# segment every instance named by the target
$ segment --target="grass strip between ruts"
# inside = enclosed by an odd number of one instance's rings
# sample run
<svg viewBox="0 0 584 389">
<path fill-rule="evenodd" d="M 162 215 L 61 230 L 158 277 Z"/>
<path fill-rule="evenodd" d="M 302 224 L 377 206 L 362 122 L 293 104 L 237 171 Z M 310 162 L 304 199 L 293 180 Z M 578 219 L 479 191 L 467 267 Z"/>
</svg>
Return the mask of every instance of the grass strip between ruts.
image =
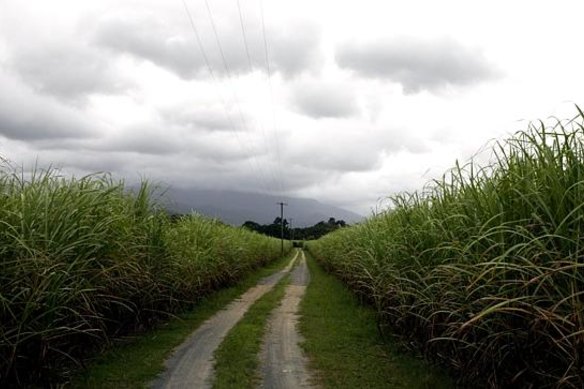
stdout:
<svg viewBox="0 0 584 389">
<path fill-rule="evenodd" d="M 233 327 L 215 353 L 215 379 L 213 385 L 213 389 L 236 388 L 255 388 L 259 382 L 258 371 L 260 350 L 268 319 L 273 310 L 278 306 L 285 294 L 285 289 L 289 282 L 290 276 L 286 275 L 268 292 L 254 303 L 239 322 Z"/>
<path fill-rule="evenodd" d="M 321 269 L 310 255 L 306 252 L 307 262 L 311 275 L 311 279 L 300 307 L 300 331 L 306 340 L 301 345 L 310 360 L 309 366 L 317 383 L 324 388 L 404 388 L 419 389 L 434 388 L 438 389 L 455 387 L 450 378 L 436 367 L 430 366 L 424 361 L 411 355 L 398 352 L 395 345 L 385 343 L 377 329 L 375 311 L 371 308 L 360 304 L 355 296 L 338 280 Z"/>
<path fill-rule="evenodd" d="M 164 362 L 175 348 L 183 342 L 202 323 L 258 282 L 262 278 L 282 269 L 290 261 L 295 252 L 293 249 L 289 254 L 251 274 L 242 281 L 231 287 L 220 290 L 201 300 L 193 310 L 170 320 L 158 328 L 136 336 L 124 344 L 116 346 L 91 362 L 83 373 L 74 377 L 69 386 L 75 388 L 143 388 L 159 374 L 164 370 Z"/>
</svg>

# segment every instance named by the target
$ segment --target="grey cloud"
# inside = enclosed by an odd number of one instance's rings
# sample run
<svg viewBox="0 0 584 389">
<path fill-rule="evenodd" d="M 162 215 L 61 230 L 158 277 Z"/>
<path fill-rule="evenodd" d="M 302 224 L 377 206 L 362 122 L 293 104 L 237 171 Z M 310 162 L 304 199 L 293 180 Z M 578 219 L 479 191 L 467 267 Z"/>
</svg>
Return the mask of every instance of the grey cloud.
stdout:
<svg viewBox="0 0 584 389">
<path fill-rule="evenodd" d="M 240 161 L 250 158 L 252 150 L 242 150 L 241 146 L 230 133 L 221 131 L 213 132 L 182 127 L 163 122 L 153 124 L 135 125 L 118 130 L 99 142 L 86 143 L 83 147 L 87 149 L 108 152 L 138 153 L 142 156 L 163 157 L 171 157 L 176 159 L 187 158 L 196 158 L 200 160 L 220 162 L 229 161 Z"/>
<path fill-rule="evenodd" d="M 168 69 L 176 73 L 183 78 L 193 78 L 203 69 L 204 65 L 203 57 L 199 55 L 197 49 L 191 41 L 186 37 L 172 33 L 175 29 L 151 16 L 147 18 L 129 19 L 119 18 L 105 20 L 101 22 L 96 31 L 95 42 L 99 45 L 121 53 L 125 53 L 148 60 L 160 66 Z"/>
<path fill-rule="evenodd" d="M 319 182 L 324 182 L 338 175 L 338 173 L 321 169 L 315 166 L 306 166 L 298 164 L 289 160 L 286 162 L 293 162 L 291 163 L 286 163 L 285 174 L 279 175 L 277 173 L 274 175 L 276 182 L 281 182 L 283 190 L 288 193 L 295 191 L 300 191 L 303 189 L 308 188 Z M 274 183 L 270 180 L 267 184 L 277 190 L 279 189 L 279 184 Z M 278 168 L 276 164 L 272 164 L 271 169 L 277 172 Z M 241 182 L 242 190 L 251 190 L 245 187 L 245 182 Z"/>
<path fill-rule="evenodd" d="M 35 150 L 44 151 L 50 150 L 63 151 L 68 151 L 68 150 L 80 152 L 81 151 L 87 149 L 86 144 L 95 144 L 100 142 L 100 138 L 89 138 L 91 139 L 83 138 L 44 138 L 35 140 L 32 144 L 29 144 L 29 146 L 34 147 Z"/>
<path fill-rule="evenodd" d="M 183 79 L 191 79 L 199 77 L 209 77 L 208 68 L 187 19 L 175 21 L 172 25 L 151 15 L 143 15 L 132 19 L 125 17 L 115 17 L 102 20 L 95 31 L 95 43 L 116 52 L 126 54 L 149 61 L 176 74 Z M 313 26 L 305 23 L 285 31 L 267 32 L 271 71 L 281 73 L 286 76 L 291 77 L 319 66 L 320 31 Z M 233 75 L 250 72 L 250 64 L 247 57 L 239 23 L 233 16 L 228 15 L 225 17 L 233 22 L 218 26 L 218 32 L 228 69 L 226 69 L 208 20 L 196 21 L 203 46 L 213 73 L 217 76 L 225 76 L 228 70 Z M 246 33 L 251 62 L 253 70 L 267 71 L 264 43 L 259 24 L 248 23 Z"/>
<path fill-rule="evenodd" d="M 312 142 L 300 142 L 296 145 L 289 147 L 286 157 L 288 164 L 337 172 L 355 172 L 373 170 L 378 163 L 382 155 L 382 147 L 375 139 L 375 134 L 365 130 L 351 130 L 343 129 L 343 138 L 335 137 L 336 129 L 319 129 L 315 134 Z"/>
<path fill-rule="evenodd" d="M 257 170 L 252 168 L 252 164 L 244 159 L 228 159 L 220 157 L 214 160 L 194 150 L 182 153 L 177 159 L 177 154 L 141 154 L 138 159 L 134 152 L 128 151 L 109 151 L 93 149 L 67 150 L 48 149 L 38 150 L 33 150 L 15 155 L 7 155 L 7 157 L 16 157 L 15 163 L 19 164 L 23 163 L 27 166 L 46 166 L 50 165 L 61 169 L 65 175 L 71 173 L 79 176 L 96 172 L 110 172 L 116 177 L 124 177 L 130 180 L 134 179 L 147 178 L 156 183 L 188 185 L 192 185 L 198 188 L 238 190 L 253 192 L 264 190 L 263 184 L 271 185 L 273 183 L 261 181 Z M 286 189 L 297 189 L 309 186 L 315 181 L 322 181 L 329 177 L 330 173 L 314 169 L 310 170 L 297 166 L 291 166 L 284 178 L 284 185 Z"/>
<path fill-rule="evenodd" d="M 258 171 L 250 161 L 213 161 L 199 159 L 193 155 L 177 160 L 158 160 L 157 165 L 148 170 L 153 176 L 170 183 L 177 183 L 193 185 L 200 189 L 222 189 L 252 192 L 264 191 L 270 188 L 275 191 L 279 190 L 279 186 L 266 175 L 260 175 Z M 286 175 L 281 177 L 283 187 L 285 191 L 297 190 L 311 186 L 315 182 L 321 182 L 331 177 L 331 173 L 323 170 L 311 169 L 296 165 L 289 165 L 286 170 Z M 268 165 L 262 165 L 262 172 L 268 173 Z M 268 162 L 270 169 L 277 168 L 272 162 Z"/>
<path fill-rule="evenodd" d="M 179 107 L 165 110 L 160 113 L 164 118 L 168 122 L 187 127 L 191 129 L 200 129 L 208 131 L 226 131 L 233 130 L 233 126 L 232 123 L 224 110 L 212 107 Z"/>
<path fill-rule="evenodd" d="M 448 86 L 461 86 L 475 84 L 498 76 L 498 72 L 479 50 L 468 48 L 450 39 L 442 39 L 433 41 L 412 39 L 398 39 L 384 42 L 374 42 L 363 45 L 350 44 L 339 48 L 336 54 L 336 60 L 341 67 L 350 69 L 364 76 L 373 78 L 388 79 L 401 84 L 405 93 L 414 93 L 423 90 L 435 91 Z"/>
<path fill-rule="evenodd" d="M 53 166 L 64 169 L 75 174 L 80 175 L 92 174 L 98 172 L 117 173 L 124 172 L 128 176 L 138 174 L 135 170 L 137 163 L 135 156 L 127 153 L 120 153 L 110 152 L 106 155 L 102 152 L 94 150 L 85 150 L 81 153 L 76 150 L 51 150 L 43 153 L 41 162 L 45 162 L 49 161 Z"/>
<path fill-rule="evenodd" d="M 87 94 L 97 92 L 114 92 L 123 86 L 119 83 L 114 76 L 110 68 L 108 60 L 99 51 L 89 49 L 82 44 L 78 45 L 68 45 L 59 43 L 26 49 L 14 47 L 11 62 L 12 68 L 22 77 L 24 81 L 35 89 L 43 93 L 53 95 L 63 99 L 72 101 L 84 98 Z"/>
<path fill-rule="evenodd" d="M 76 152 L 80 154 L 91 153 L 107 153 L 112 155 L 128 153 L 128 154 L 157 155 L 174 155 L 178 154 L 184 150 L 186 146 L 181 136 L 175 132 L 171 133 L 163 130 L 164 126 L 156 127 L 151 124 L 135 125 L 116 129 L 95 139 L 73 138 L 55 138 L 51 137 L 36 139 L 33 146 L 37 150 L 41 151 L 64 152 Z"/>
<path fill-rule="evenodd" d="M 164 129 L 148 126 L 137 126 L 121 130 L 100 147 L 110 151 L 125 151 L 143 154 L 152 154 L 157 155 L 176 154 L 183 150 L 184 145 L 180 138 L 177 134 L 168 134 Z"/>
<path fill-rule="evenodd" d="M 380 151 L 376 150 L 366 150 L 368 154 L 361 154 L 366 147 L 362 147 L 348 148 L 343 145 L 339 147 L 328 147 L 328 145 L 324 145 L 318 148 L 307 149 L 298 153 L 294 159 L 302 166 L 308 167 L 315 166 L 329 171 L 342 172 L 362 172 L 372 170 L 376 167 L 382 155 Z M 305 165 L 308 163 L 310 166 Z"/>
<path fill-rule="evenodd" d="M 358 120 L 343 120 L 320 124 L 311 131 L 309 137 L 296 138 L 292 136 L 286 139 L 285 156 L 286 166 L 295 165 L 310 169 L 318 169 L 331 173 L 365 172 L 378 169 L 384 156 L 405 152 L 415 154 L 419 154 L 429 151 L 426 143 L 413 134 L 394 128 L 367 125 Z"/>
<path fill-rule="evenodd" d="M 14 79 L 3 74 L 0 67 L 0 83 L 3 87 L 0 91 L 0 134 L 8 138 L 18 140 L 36 142 L 50 139 L 55 140 L 71 138 L 87 138 L 97 135 L 97 126 L 77 110 L 63 105 L 52 99 L 37 95 Z"/>
<path fill-rule="evenodd" d="M 339 118 L 352 116 L 359 112 L 355 97 L 351 91 L 339 85 L 324 83 L 312 83 L 310 84 L 304 84 L 297 87 L 294 93 L 293 102 L 297 109 L 304 114 L 314 118 Z"/>
<path fill-rule="evenodd" d="M 189 120 L 193 123 L 202 128 L 213 130 L 225 131 L 226 130 L 232 130 L 233 128 L 230 120 L 224 115 L 219 115 L 215 113 L 209 112 L 203 112 L 197 114 L 193 116 L 188 116 L 184 117 L 185 120 Z"/>
<path fill-rule="evenodd" d="M 258 150 L 244 147 L 241 139 L 237 139 L 230 132 L 208 132 L 204 133 L 193 131 L 183 137 L 185 144 L 185 153 L 198 159 L 219 164 L 236 163 L 240 164 L 249 159 L 262 157 L 262 153 Z"/>
<path fill-rule="evenodd" d="M 228 145 L 221 148 L 218 142 L 211 148 L 213 142 L 208 140 L 197 143 L 187 142 L 182 150 L 170 152 L 163 147 L 156 149 L 146 140 L 140 141 L 136 136 L 137 146 L 131 146 L 111 139 L 106 142 L 94 142 L 82 144 L 76 150 L 67 146 L 63 149 L 57 147 L 49 148 L 28 146 L 28 152 L 17 155 L 7 154 L 8 158 L 16 158 L 16 162 L 21 163 L 24 158 L 27 166 L 34 165 L 37 160 L 41 164 L 54 166 L 79 175 L 97 172 L 109 172 L 120 177 L 144 177 L 160 182 L 193 182 L 200 186 L 242 188 L 249 190 L 257 190 L 257 172 L 249 168 L 249 164 L 245 160 L 249 157 Z M 128 134 L 127 139 L 133 139 Z"/>
</svg>

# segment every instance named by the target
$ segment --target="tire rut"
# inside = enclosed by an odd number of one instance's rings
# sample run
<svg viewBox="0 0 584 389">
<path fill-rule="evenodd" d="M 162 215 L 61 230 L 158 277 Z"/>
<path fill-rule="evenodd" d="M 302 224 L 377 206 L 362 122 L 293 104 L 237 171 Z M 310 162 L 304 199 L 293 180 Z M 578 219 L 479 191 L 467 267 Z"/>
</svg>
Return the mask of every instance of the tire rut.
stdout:
<svg viewBox="0 0 584 389">
<path fill-rule="evenodd" d="M 304 340 L 297 329 L 299 304 L 305 292 L 306 287 L 310 281 L 310 274 L 307 267 L 304 252 L 302 252 L 301 259 L 291 273 L 291 282 L 286 288 L 285 295 L 279 307 L 275 309 L 269 319 L 267 332 L 263 342 L 261 354 L 261 374 L 262 380 L 260 387 L 273 389 L 314 388 L 307 367 L 307 360 L 299 345 Z"/>
<path fill-rule="evenodd" d="M 154 389 L 187 388 L 211 388 L 214 373 L 213 368 L 214 364 L 213 357 L 214 352 L 234 325 L 242 318 L 252 304 L 270 290 L 283 276 L 289 272 L 301 252 L 297 250 L 296 254 L 284 269 L 260 280 L 257 285 L 251 288 L 238 298 L 229 304 L 225 309 L 220 311 L 206 321 L 191 334 L 184 343 L 179 346 L 165 363 L 166 369 L 156 380 L 151 383 L 150 388 Z"/>
</svg>

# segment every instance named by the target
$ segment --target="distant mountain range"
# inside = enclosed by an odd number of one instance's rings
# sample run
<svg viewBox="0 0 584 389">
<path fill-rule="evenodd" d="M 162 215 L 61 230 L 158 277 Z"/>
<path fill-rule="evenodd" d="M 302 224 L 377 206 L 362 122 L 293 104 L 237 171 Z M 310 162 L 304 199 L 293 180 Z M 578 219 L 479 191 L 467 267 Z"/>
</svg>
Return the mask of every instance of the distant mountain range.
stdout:
<svg viewBox="0 0 584 389">
<path fill-rule="evenodd" d="M 353 212 L 337 207 L 321 203 L 317 200 L 304 198 L 283 197 L 243 192 L 188 189 L 175 187 L 171 187 L 165 192 L 164 202 L 168 209 L 174 212 L 186 214 L 194 211 L 207 216 L 217 218 L 229 224 L 238 226 L 249 220 L 262 224 L 268 224 L 273 222 L 275 218 L 280 216 L 280 210 L 277 202 L 283 201 L 288 204 L 284 209 L 284 217 L 288 219 L 293 218 L 293 226 L 300 227 L 312 226 L 320 221 L 326 221 L 331 217 L 351 224 L 361 221 L 364 217 Z"/>
</svg>

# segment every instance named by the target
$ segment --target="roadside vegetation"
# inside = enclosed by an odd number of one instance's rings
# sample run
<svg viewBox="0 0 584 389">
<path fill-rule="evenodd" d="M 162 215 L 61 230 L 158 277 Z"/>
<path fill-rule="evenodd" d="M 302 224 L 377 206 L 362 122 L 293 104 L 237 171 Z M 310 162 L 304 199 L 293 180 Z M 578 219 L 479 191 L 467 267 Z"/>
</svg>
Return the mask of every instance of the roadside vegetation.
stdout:
<svg viewBox="0 0 584 389">
<path fill-rule="evenodd" d="M 452 380 L 439 368 L 429 366 L 426 362 L 396 347 L 396 343 L 382 337 L 376 325 L 376 312 L 372 307 L 361 304 L 354 294 L 341 282 L 318 266 L 311 256 L 307 254 L 307 263 L 312 277 L 301 304 L 299 320 L 300 330 L 305 339 L 302 346 L 308 356 L 315 381 L 323 388 L 373 388 L 386 389 L 397 388 L 420 389 L 445 389 L 454 387 Z"/>
<path fill-rule="evenodd" d="M 489 166 L 480 167 L 472 163 L 462 166 L 458 165 L 441 180 L 433 182 L 420 192 L 395 196 L 390 209 L 359 225 L 337 231 L 310 244 L 309 249 L 323 265 L 376 307 L 382 329 L 403 339 L 403 344 L 421 351 L 429 359 L 448 367 L 465 384 L 483 387 L 584 387 L 584 163 L 584 115 L 580 110 L 578 117 L 570 121 L 532 124 L 527 131 L 518 133 L 509 140 L 495 144 Z"/>
<path fill-rule="evenodd" d="M 291 259 L 291 255 L 286 255 L 262 268 L 257 271 L 251 273 L 235 285 L 221 289 L 201 299 L 194 308 L 169 320 L 153 329 L 124 339 L 93 360 L 71 380 L 69 387 L 73 388 L 88 389 L 108 387 L 117 388 L 144 388 L 156 378 L 165 368 L 164 363 L 176 347 L 182 343 L 205 321 L 221 310 L 251 287 L 256 285 L 261 278 L 266 277 L 282 269 Z"/>
<path fill-rule="evenodd" d="M 147 328 L 191 307 L 212 291 L 233 284 L 250 271 L 280 256 L 280 241 L 240 228 L 233 228 L 216 221 L 193 215 L 173 220 L 152 201 L 149 185 L 144 184 L 134 193 L 127 193 L 123 184 L 101 175 L 78 178 L 62 178 L 54 171 L 35 172 L 29 175 L 6 170 L 0 174 L 0 386 L 24 386 L 28 384 L 60 381 L 88 355 L 96 354 L 118 337 Z"/>
</svg>

